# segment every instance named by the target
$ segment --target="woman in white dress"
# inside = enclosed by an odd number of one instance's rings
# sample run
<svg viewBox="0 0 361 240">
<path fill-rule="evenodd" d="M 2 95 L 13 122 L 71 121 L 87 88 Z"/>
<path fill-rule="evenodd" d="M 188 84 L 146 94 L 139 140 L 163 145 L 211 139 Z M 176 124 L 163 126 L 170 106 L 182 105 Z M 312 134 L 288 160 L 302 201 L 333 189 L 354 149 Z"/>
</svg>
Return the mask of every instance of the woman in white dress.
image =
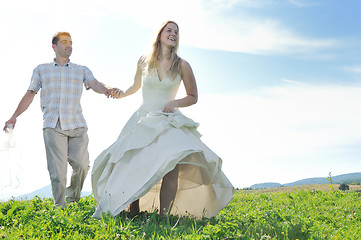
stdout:
<svg viewBox="0 0 361 240">
<path fill-rule="evenodd" d="M 189 63 L 177 55 L 179 40 L 179 29 L 177 24 L 171 20 L 163 24 L 159 31 L 151 53 L 147 56 L 142 56 L 138 62 L 133 85 L 126 91 L 117 95 L 118 98 L 126 97 L 136 92 L 142 85 L 143 103 L 127 122 L 115 143 L 101 153 L 95 160 L 92 171 L 92 186 L 97 205 L 94 217 L 100 217 L 102 212 L 116 215 L 125 210 L 133 212 L 158 210 L 161 215 L 169 214 L 190 215 L 196 217 L 209 217 L 214 216 L 232 200 L 234 188 L 221 170 L 222 160 L 203 143 L 197 130 L 198 124 L 181 113 L 178 108 L 190 106 L 197 102 L 198 96 L 195 78 Z M 185 87 L 186 97 L 179 99 L 174 99 L 182 80 Z"/>
</svg>

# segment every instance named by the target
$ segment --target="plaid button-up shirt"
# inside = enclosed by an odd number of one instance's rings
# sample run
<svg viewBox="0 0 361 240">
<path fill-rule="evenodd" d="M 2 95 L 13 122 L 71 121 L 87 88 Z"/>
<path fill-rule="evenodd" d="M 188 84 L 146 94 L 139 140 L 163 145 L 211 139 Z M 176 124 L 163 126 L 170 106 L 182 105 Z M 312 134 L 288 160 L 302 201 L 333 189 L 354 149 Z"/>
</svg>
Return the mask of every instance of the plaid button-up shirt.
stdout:
<svg viewBox="0 0 361 240">
<path fill-rule="evenodd" d="M 83 83 L 86 89 L 89 89 L 88 84 L 91 80 L 95 79 L 91 71 L 86 67 L 68 62 L 66 65 L 62 66 L 53 61 L 52 63 L 42 64 L 38 66 L 34 69 L 30 85 L 28 89 L 37 92 L 41 89 L 41 107 L 43 114 L 43 128 L 55 128 L 59 119 L 60 125 L 62 130 L 67 130 L 82 127 L 88 127 L 83 116 L 80 101 L 83 90 Z"/>
</svg>

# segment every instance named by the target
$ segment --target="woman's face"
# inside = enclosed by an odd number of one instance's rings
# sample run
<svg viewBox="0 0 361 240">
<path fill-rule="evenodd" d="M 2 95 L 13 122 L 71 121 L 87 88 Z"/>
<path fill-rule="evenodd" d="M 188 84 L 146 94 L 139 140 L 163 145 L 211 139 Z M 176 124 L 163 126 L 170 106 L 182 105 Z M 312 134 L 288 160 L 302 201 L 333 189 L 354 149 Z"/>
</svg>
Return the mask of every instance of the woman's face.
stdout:
<svg viewBox="0 0 361 240">
<path fill-rule="evenodd" d="M 163 45 L 173 47 L 175 47 L 177 43 L 178 39 L 178 28 L 176 24 L 172 23 L 168 23 L 163 30 L 160 36 L 160 41 Z"/>
</svg>

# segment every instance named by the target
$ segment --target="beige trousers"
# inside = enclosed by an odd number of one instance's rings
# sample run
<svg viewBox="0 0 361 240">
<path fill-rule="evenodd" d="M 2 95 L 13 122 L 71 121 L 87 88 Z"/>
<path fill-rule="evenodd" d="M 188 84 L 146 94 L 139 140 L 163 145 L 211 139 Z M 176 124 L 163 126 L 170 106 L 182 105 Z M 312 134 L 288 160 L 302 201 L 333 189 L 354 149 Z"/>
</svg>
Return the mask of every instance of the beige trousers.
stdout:
<svg viewBox="0 0 361 240">
<path fill-rule="evenodd" d="M 55 205 L 57 206 L 66 207 L 65 199 L 70 202 L 79 201 L 81 192 L 89 167 L 88 141 L 87 128 L 80 128 L 69 130 L 61 130 L 58 122 L 56 129 L 46 128 L 43 131 L 45 145 L 47 158 L 47 163 L 52 187 L 52 191 Z M 67 174 L 67 165 L 68 161 L 71 166 L 73 171 L 71 177 L 70 187 L 66 188 Z"/>
</svg>

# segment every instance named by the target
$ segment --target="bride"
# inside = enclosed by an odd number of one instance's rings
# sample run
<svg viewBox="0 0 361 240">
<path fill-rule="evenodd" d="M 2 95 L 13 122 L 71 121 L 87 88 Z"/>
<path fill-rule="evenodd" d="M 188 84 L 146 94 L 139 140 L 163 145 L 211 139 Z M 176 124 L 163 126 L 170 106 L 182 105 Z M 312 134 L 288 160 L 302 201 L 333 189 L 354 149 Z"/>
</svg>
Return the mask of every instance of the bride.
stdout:
<svg viewBox="0 0 361 240">
<path fill-rule="evenodd" d="M 167 21 L 160 27 L 151 53 L 139 59 L 133 85 L 123 93 L 116 92 L 117 99 L 131 95 L 142 87 L 143 102 L 139 109 L 133 114 L 121 132 L 117 140 L 107 149 L 102 152 L 95 160 L 92 171 L 92 186 L 97 205 L 94 217 L 100 217 L 103 211 L 115 216 L 126 209 L 134 213 L 141 211 L 151 212 L 158 210 L 161 215 L 169 214 L 190 215 L 196 217 L 209 217 L 214 216 L 232 200 L 234 188 L 221 170 L 222 160 L 201 141 L 197 123 L 183 115 L 177 108 L 190 106 L 197 102 L 198 96 L 195 78 L 189 63 L 177 55 L 179 40 L 179 27 L 174 21 Z M 186 97 L 179 99 L 174 99 L 182 80 L 185 87 Z"/>
</svg>

